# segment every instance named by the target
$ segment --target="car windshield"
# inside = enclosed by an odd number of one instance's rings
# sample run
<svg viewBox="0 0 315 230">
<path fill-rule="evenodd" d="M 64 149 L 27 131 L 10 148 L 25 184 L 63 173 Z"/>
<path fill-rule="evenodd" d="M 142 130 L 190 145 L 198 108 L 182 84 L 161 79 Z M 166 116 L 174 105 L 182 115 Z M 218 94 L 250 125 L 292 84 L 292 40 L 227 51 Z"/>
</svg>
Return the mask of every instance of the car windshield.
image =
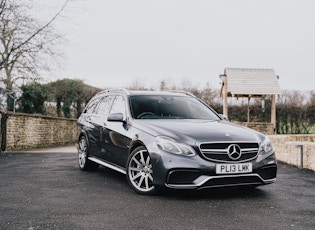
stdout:
<svg viewBox="0 0 315 230">
<path fill-rule="evenodd" d="M 139 119 L 192 119 L 215 120 L 220 120 L 216 113 L 197 99 L 192 97 L 183 96 L 147 95 L 134 95 L 130 97 L 131 107 L 131 111 L 134 118 Z"/>
</svg>

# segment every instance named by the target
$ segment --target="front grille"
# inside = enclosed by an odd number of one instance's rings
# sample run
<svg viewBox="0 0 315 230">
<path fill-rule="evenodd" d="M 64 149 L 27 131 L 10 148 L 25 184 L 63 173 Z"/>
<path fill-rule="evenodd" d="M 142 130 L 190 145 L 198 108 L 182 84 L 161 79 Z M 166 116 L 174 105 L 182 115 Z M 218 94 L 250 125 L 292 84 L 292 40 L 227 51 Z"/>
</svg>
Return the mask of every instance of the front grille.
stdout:
<svg viewBox="0 0 315 230">
<path fill-rule="evenodd" d="M 243 162 L 248 161 L 257 157 L 259 148 L 259 144 L 254 142 L 221 142 L 217 143 L 204 143 L 200 144 L 199 148 L 201 153 L 204 158 L 211 161 L 222 162 Z M 241 156 L 237 159 L 232 159 L 229 157 L 228 150 L 231 145 L 238 145 L 241 150 Z"/>
</svg>

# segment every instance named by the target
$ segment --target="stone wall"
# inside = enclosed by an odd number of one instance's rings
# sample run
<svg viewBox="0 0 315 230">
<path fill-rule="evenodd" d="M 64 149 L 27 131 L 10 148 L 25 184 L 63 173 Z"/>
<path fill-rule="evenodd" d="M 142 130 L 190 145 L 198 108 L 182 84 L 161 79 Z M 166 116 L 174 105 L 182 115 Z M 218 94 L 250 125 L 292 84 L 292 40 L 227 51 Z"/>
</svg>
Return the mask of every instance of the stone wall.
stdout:
<svg viewBox="0 0 315 230">
<path fill-rule="evenodd" d="M 40 115 L 34 115 L 18 113 L 4 112 L 6 113 L 1 112 L 2 116 L 7 114 L 6 129 L 6 150 L 9 151 L 23 150 L 35 148 L 48 147 L 64 145 L 75 143 L 77 139 L 77 128 L 76 119 L 69 119 L 53 117 L 48 117 Z"/>
<path fill-rule="evenodd" d="M 265 134 L 268 135 L 270 135 L 275 134 L 274 130 L 273 125 L 272 123 L 256 122 L 236 122 L 237 124 L 242 125 L 255 130 Z"/>
<path fill-rule="evenodd" d="M 309 169 L 315 171 L 315 134 L 306 135 L 270 135 L 269 137 L 276 152 L 276 156 L 279 161 L 282 161 L 295 166 L 300 167 L 300 169 L 303 164 L 303 168 Z M 300 156 L 303 151 L 303 157 Z"/>
</svg>

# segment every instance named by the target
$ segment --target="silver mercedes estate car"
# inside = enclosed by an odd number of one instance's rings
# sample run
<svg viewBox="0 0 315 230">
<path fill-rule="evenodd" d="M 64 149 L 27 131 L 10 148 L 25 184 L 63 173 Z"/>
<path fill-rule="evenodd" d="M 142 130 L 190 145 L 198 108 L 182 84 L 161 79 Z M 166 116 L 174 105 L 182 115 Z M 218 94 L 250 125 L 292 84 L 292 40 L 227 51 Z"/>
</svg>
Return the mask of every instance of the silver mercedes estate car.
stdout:
<svg viewBox="0 0 315 230">
<path fill-rule="evenodd" d="M 101 91 L 91 99 L 78 119 L 79 130 L 78 143 L 78 159 L 80 170 L 95 170 L 101 165 L 125 174 L 129 184 L 138 194 L 153 194 L 161 188 L 182 189 L 196 189 L 243 186 L 252 187 L 269 184 L 276 181 L 277 165 L 274 151 L 268 137 L 256 131 L 229 122 L 198 98 L 189 93 L 184 92 L 164 91 L 131 91 L 116 89 Z"/>
</svg>

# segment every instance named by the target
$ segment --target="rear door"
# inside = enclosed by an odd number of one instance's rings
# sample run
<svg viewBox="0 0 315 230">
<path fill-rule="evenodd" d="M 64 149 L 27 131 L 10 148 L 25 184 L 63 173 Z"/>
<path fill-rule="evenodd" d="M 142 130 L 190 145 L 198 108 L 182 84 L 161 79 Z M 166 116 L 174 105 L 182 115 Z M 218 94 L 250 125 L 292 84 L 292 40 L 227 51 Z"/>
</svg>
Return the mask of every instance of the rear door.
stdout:
<svg viewBox="0 0 315 230">
<path fill-rule="evenodd" d="M 93 143 L 93 147 L 91 146 L 93 148 L 94 156 L 105 159 L 106 157 L 106 151 L 104 150 L 103 143 L 104 141 L 103 136 L 103 132 L 106 127 L 107 119 L 108 115 L 114 99 L 114 96 L 108 95 L 103 97 L 102 97 L 99 102 L 93 113 L 93 116 L 90 121 L 93 127 L 93 131 L 92 129 L 91 134 L 92 139 L 91 142 Z"/>
</svg>

